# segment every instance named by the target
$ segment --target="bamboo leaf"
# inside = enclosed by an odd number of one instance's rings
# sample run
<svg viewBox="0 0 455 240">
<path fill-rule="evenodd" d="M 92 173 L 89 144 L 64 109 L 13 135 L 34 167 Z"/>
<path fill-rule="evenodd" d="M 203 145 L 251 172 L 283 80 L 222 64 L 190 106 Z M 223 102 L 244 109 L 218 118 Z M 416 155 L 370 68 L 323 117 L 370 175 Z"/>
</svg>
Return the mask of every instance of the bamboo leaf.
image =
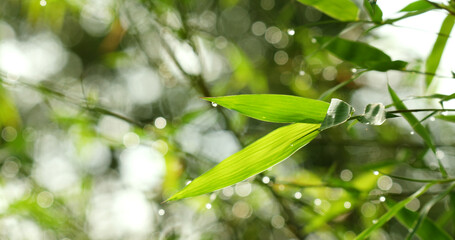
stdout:
<svg viewBox="0 0 455 240">
<path fill-rule="evenodd" d="M 335 19 L 342 21 L 354 21 L 358 19 L 358 15 L 359 9 L 353 1 L 349 0 L 298 0 L 303 4 L 314 7 L 325 14 Z"/>
<path fill-rule="evenodd" d="M 421 227 L 417 230 L 416 234 L 422 239 L 433 239 L 450 240 L 454 239 L 450 235 L 437 225 L 429 218 L 425 217 L 422 222 Z M 409 210 L 403 207 L 394 217 L 404 226 L 408 229 L 412 227 L 414 222 L 419 219 L 419 214 Z M 386 204 L 389 208 L 393 207 L 396 203 L 390 200 L 386 200 Z"/>
<path fill-rule="evenodd" d="M 376 23 L 381 23 L 383 14 L 382 11 L 376 3 L 377 2 L 372 2 L 369 0 L 364 0 L 364 6 L 368 13 L 371 19 Z"/>
<path fill-rule="evenodd" d="M 392 61 L 391 57 L 386 54 L 382 51 L 374 47 L 362 42 L 352 41 L 344 39 L 337 37 L 319 37 L 317 39 L 319 43 L 323 45 L 323 47 L 332 53 L 339 58 L 348 61 L 357 65 L 363 68 L 380 71 L 395 70 L 403 69 L 407 64 L 406 62 L 402 61 Z"/>
<path fill-rule="evenodd" d="M 408 121 L 408 122 L 417 134 L 418 134 L 422 137 L 425 142 L 432 150 L 434 153 L 436 150 L 433 141 L 430 135 L 427 130 L 413 114 L 409 112 L 404 112 L 400 114 Z M 388 89 L 392 100 L 397 110 L 407 110 L 407 108 L 392 88 L 388 84 Z"/>
<path fill-rule="evenodd" d="M 307 144 L 318 135 L 320 124 L 295 123 L 290 125 L 279 128 L 260 139 L 238 152 L 227 158 L 213 168 L 194 180 L 182 190 L 167 200 L 168 201 L 176 200 L 199 195 L 220 189 L 242 181 L 271 167 L 287 158 L 299 149 Z"/>
<path fill-rule="evenodd" d="M 434 5 L 431 4 L 427 1 L 423 0 L 419 0 L 414 2 L 413 2 L 408 5 L 401 10 L 399 11 L 401 12 L 405 12 L 422 11 L 426 11 L 430 10 L 435 9 Z"/>
<path fill-rule="evenodd" d="M 438 115 L 434 117 L 436 118 L 446 121 L 455 123 L 455 115 Z"/>
<path fill-rule="evenodd" d="M 351 116 L 354 111 L 353 107 L 347 103 L 341 100 L 337 99 L 332 99 L 326 116 L 323 122 L 322 122 L 320 130 L 322 131 L 335 126 L 342 124 L 348 120 Z"/>
<path fill-rule="evenodd" d="M 420 135 L 427 145 L 434 152 L 432 153 L 436 153 L 436 149 L 434 144 L 432 138 L 427 130 L 415 116 L 410 112 L 404 112 L 400 114 L 408 121 L 408 122 L 414 130 L 416 133 Z M 399 110 L 407 110 L 407 108 L 402 101 L 391 87 L 388 84 L 388 89 L 393 102 L 396 109 Z M 441 174 L 445 177 L 447 176 L 447 172 L 441 162 L 439 158 L 438 157 L 438 162 Z"/>
<path fill-rule="evenodd" d="M 283 123 L 292 123 L 296 122 L 305 123 L 320 123 L 323 121 L 330 103 L 322 101 L 294 96 L 284 95 L 262 94 L 251 94 L 249 95 L 241 95 L 204 98 L 204 99 L 225 107 L 239 112 L 247 116 L 258 119 L 263 121 Z"/>
<path fill-rule="evenodd" d="M 438 67 L 445 48 L 447 42 L 455 22 L 455 16 L 449 14 L 445 19 L 442 24 L 437 38 L 435 42 L 432 50 L 426 62 L 426 72 L 435 74 Z M 427 87 L 431 85 L 434 75 L 428 74 L 426 77 L 426 83 Z"/>
<path fill-rule="evenodd" d="M 431 183 L 427 184 L 421 188 L 416 192 L 407 198 L 399 202 L 389 209 L 389 211 L 379 218 L 377 222 L 368 228 L 358 235 L 355 239 L 356 240 L 366 239 L 371 233 L 378 229 L 382 226 L 392 218 L 397 215 L 400 210 L 410 202 L 414 199 L 418 197 L 427 191 L 434 183 Z"/>
</svg>

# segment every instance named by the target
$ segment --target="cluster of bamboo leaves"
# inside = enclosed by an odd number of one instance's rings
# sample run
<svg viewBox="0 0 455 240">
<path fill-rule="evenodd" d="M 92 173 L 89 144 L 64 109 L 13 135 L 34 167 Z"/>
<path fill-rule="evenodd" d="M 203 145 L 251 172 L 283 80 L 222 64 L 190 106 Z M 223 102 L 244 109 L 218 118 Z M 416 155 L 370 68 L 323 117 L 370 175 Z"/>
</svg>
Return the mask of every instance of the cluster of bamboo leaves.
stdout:
<svg viewBox="0 0 455 240">
<path fill-rule="evenodd" d="M 440 99 L 442 109 L 433 109 L 425 119 L 419 120 L 406 106 L 390 85 L 387 86 L 393 103 L 387 107 L 380 103 L 370 103 L 361 114 L 353 116 L 355 110 L 351 105 L 341 100 L 332 98 L 330 103 L 326 102 L 334 92 L 355 79 L 351 79 L 338 85 L 322 94 L 319 100 L 286 95 L 258 94 L 203 98 L 216 106 L 221 106 L 262 121 L 289 124 L 275 130 L 224 160 L 216 166 L 194 180 L 184 188 L 166 201 L 171 201 L 196 196 L 214 191 L 237 183 L 264 171 L 284 160 L 316 138 L 321 131 L 343 124 L 350 120 L 373 125 L 381 125 L 389 118 L 402 116 L 436 156 L 436 148 L 431 135 L 421 122 L 427 118 L 434 115 L 443 120 L 453 121 L 454 116 L 437 114 L 444 110 L 442 103 L 455 98 L 455 94 L 449 95 L 436 94 L 424 97 Z M 426 204 L 418 214 L 403 208 L 406 204 L 428 191 L 432 185 L 451 182 L 446 170 L 438 158 L 441 179 L 430 181 L 416 192 L 400 202 L 387 201 L 388 211 L 374 224 L 358 235 L 356 239 L 364 239 L 394 217 L 406 227 L 411 229 L 407 239 L 411 239 L 416 234 L 423 239 L 453 239 L 447 233 L 426 217 L 431 207 L 450 193 L 455 187 L 455 183 L 452 184 Z M 401 10 L 405 15 L 395 19 L 383 19 L 381 10 L 375 1 L 364 0 L 363 5 L 373 24 L 372 29 L 436 9 L 445 9 L 448 13 L 442 25 L 435 43 L 425 65 L 425 85 L 430 89 L 455 20 L 453 5 L 443 5 L 424 0 L 415 1 Z M 354 41 L 332 36 L 323 36 L 316 39 L 321 47 L 339 58 L 353 64 L 363 71 L 357 75 L 370 71 L 386 72 L 391 70 L 406 71 L 407 62 L 393 59 L 381 50 L 360 41 Z M 357 22 L 360 8 L 350 0 L 323 0 L 319 1 L 299 0 L 303 4 L 313 7 L 335 19 L 344 22 Z M 396 111 L 387 111 L 386 108 L 395 106 Z"/>
</svg>

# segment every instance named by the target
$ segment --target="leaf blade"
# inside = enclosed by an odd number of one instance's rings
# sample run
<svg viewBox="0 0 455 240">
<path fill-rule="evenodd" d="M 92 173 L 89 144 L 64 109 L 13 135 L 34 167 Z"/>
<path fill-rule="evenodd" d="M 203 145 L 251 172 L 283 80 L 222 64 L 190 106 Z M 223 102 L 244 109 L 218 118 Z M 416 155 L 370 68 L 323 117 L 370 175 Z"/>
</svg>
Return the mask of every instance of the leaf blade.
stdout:
<svg viewBox="0 0 455 240">
<path fill-rule="evenodd" d="M 303 4 L 314 7 L 325 14 L 335 19 L 342 21 L 354 21 L 358 19 L 358 14 L 359 10 L 357 6 L 352 1 L 348 0 L 317 0 L 319 1 L 311 0 L 298 0 Z"/>
<path fill-rule="evenodd" d="M 392 218 L 407 204 L 427 191 L 434 183 L 431 183 L 427 184 L 421 188 L 416 192 L 407 198 L 399 202 L 389 209 L 390 210 L 379 218 L 377 223 L 373 225 L 366 229 L 358 235 L 355 239 L 355 240 L 359 240 L 366 239 L 372 232 L 376 230 L 382 226 Z"/>
<path fill-rule="evenodd" d="M 195 179 L 183 189 L 171 197 L 166 201 L 171 201 L 199 195 L 217 190 L 231 185 L 246 179 L 267 169 L 284 160 L 296 151 L 307 144 L 318 135 L 320 124 L 296 123 L 279 128 L 253 143 L 242 150 L 232 155 L 202 175 Z"/>
<path fill-rule="evenodd" d="M 426 68 L 426 72 L 431 74 L 426 75 L 425 81 L 427 88 L 431 84 L 434 78 L 432 74 L 436 73 L 438 67 L 444 51 L 447 41 L 455 23 L 455 16 L 449 14 L 444 20 L 442 24 L 437 38 L 435 42 L 431 52 L 427 59 L 425 66 Z"/>
<path fill-rule="evenodd" d="M 328 103 L 323 101 L 287 95 L 261 94 L 249 94 L 245 95 L 240 95 L 204 98 L 206 100 L 211 101 L 226 108 L 237 111 L 247 116 L 263 121 L 283 123 L 292 123 L 296 122 L 305 123 L 320 123 L 323 121 L 330 103 Z"/>
</svg>

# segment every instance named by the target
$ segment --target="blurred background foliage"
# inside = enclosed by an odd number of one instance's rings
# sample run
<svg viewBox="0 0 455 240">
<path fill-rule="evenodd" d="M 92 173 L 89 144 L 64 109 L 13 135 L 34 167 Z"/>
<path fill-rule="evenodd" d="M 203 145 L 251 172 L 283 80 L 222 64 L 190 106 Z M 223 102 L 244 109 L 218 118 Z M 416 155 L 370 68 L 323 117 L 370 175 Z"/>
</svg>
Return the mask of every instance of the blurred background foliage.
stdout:
<svg viewBox="0 0 455 240">
<path fill-rule="evenodd" d="M 366 31 L 371 26 L 360 21 L 347 23 L 334 21 L 317 10 L 294 1 L 258 0 L 124 0 L 120 1 L 106 0 L 1 0 L 0 5 L 0 165 L 0 235 L 2 239 L 309 239 L 352 239 L 387 211 L 385 202 L 402 200 L 416 191 L 423 184 L 392 178 L 386 174 L 418 179 L 439 178 L 437 160 L 403 119 L 390 120 L 380 127 L 358 124 L 330 129 L 289 159 L 258 176 L 211 194 L 170 203 L 161 203 L 190 181 L 236 151 L 281 125 L 249 119 L 235 112 L 212 106 L 199 97 L 255 93 L 289 94 L 317 99 L 324 91 L 354 77 L 358 69 L 321 49 L 314 38 L 321 35 L 336 36 L 374 43 L 393 56 L 410 62 L 410 68 L 420 72 L 425 57 L 380 31 Z M 388 73 L 368 72 L 336 92 L 334 96 L 352 104 L 360 113 L 367 103 L 391 103 L 385 87 L 388 79 L 402 97 L 428 94 L 422 75 L 394 71 Z M 438 148 L 437 154 L 451 175 L 455 175 L 455 141 L 453 124 L 431 117 L 423 123 L 429 127 Z M 434 205 L 428 217 L 453 237 L 455 233 L 455 193 Z M 403 239 L 409 228 L 394 219 L 372 235 L 371 239 Z M 442 184 L 406 205 L 411 215 L 444 188 Z M 409 107 L 439 107 L 438 102 L 430 99 L 410 101 Z M 417 32 L 431 38 L 430 44 L 416 43 L 424 49 L 431 49 L 437 30 Z M 453 84 L 439 89 L 438 82 L 433 89 L 453 93 Z M 362 8 L 359 19 L 367 19 L 367 13 Z M 413 29 L 391 26 L 396 32 Z M 437 12 L 440 20 L 447 13 Z"/>
</svg>

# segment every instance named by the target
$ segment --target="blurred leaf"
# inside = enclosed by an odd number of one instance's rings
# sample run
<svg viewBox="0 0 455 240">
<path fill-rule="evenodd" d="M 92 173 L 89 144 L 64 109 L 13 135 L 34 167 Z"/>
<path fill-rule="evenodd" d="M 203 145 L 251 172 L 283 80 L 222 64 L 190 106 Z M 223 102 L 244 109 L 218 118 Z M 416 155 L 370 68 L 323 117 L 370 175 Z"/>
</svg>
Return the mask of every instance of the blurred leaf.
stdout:
<svg viewBox="0 0 455 240">
<path fill-rule="evenodd" d="M 410 202 L 414 199 L 418 197 L 427 191 L 434 183 L 429 183 L 424 186 L 407 198 L 397 203 L 390 208 L 388 212 L 381 216 L 376 223 L 366 229 L 355 238 L 357 240 L 366 239 L 372 233 L 376 230 L 378 229 L 396 215 L 399 214 L 397 213 Z"/>
<path fill-rule="evenodd" d="M 421 227 L 417 230 L 416 234 L 422 239 L 436 239 L 447 240 L 454 239 L 450 235 L 437 225 L 429 218 L 425 217 L 422 222 Z M 409 210 L 403 207 L 394 217 L 404 226 L 408 229 L 412 227 L 413 223 L 419 218 L 419 214 L 415 212 Z M 387 207 L 390 208 L 397 204 L 391 200 L 387 200 L 386 203 Z"/>
<path fill-rule="evenodd" d="M 337 37 L 319 37 L 317 39 L 322 46 L 329 51 L 339 58 L 353 63 L 363 68 L 380 71 L 395 70 L 403 69 L 407 64 L 407 62 L 401 61 L 392 61 L 390 56 L 389 56 L 382 51 L 365 43 L 361 42 L 352 41 L 344 39 Z"/>
<path fill-rule="evenodd" d="M 435 74 L 438 67 L 445 48 L 447 42 L 455 22 L 455 16 L 449 15 L 445 19 L 442 24 L 437 38 L 435 42 L 432 50 L 426 62 L 426 72 Z M 426 87 L 430 86 L 435 75 L 426 75 Z"/>
<path fill-rule="evenodd" d="M 0 129 L 3 127 L 9 126 L 17 128 L 20 124 L 20 117 L 18 112 L 12 100 L 3 87 L 0 84 Z"/>
<path fill-rule="evenodd" d="M 408 121 L 408 122 L 417 134 L 419 134 L 423 139 L 426 143 L 432 150 L 434 153 L 436 150 L 433 141 L 430 135 L 427 130 L 413 114 L 409 112 L 404 112 L 400 114 Z M 392 100 L 397 110 L 407 110 L 407 108 L 392 88 L 388 84 L 388 89 Z"/>
<path fill-rule="evenodd" d="M 324 121 L 322 122 L 320 130 L 322 131 L 335 126 L 342 124 L 348 120 L 351 116 L 354 111 L 353 107 L 347 103 L 341 100 L 337 99 L 332 99 L 326 115 Z"/>
<path fill-rule="evenodd" d="M 424 219 L 425 219 L 428 214 L 430 210 L 435 204 L 439 202 L 452 191 L 455 187 L 455 183 L 452 183 L 449 187 L 445 189 L 445 190 L 434 197 L 423 206 L 419 213 L 420 215 L 416 222 L 414 226 L 412 226 L 413 230 L 408 235 L 406 239 L 411 240 L 413 236 L 420 228 Z M 441 238 L 437 238 L 435 239 L 439 239 Z"/>
<path fill-rule="evenodd" d="M 168 201 L 176 200 L 199 195 L 217 190 L 226 187 L 244 180 L 269 168 L 282 161 L 307 144 L 318 135 L 320 124 L 295 123 L 290 125 L 279 128 L 260 139 L 238 152 L 227 158 L 213 168 L 194 180 L 182 190 L 167 200 Z"/>
<path fill-rule="evenodd" d="M 358 14 L 359 10 L 357 6 L 352 1 L 348 0 L 316 0 L 318 1 L 312 0 L 298 0 L 303 4 L 311 6 L 317 9 L 327 15 L 335 19 L 342 21 L 354 21 L 358 19 Z"/>
<path fill-rule="evenodd" d="M 455 115 L 438 115 L 434 117 L 436 118 L 446 121 L 455 123 Z"/>
<path fill-rule="evenodd" d="M 430 147 L 434 154 L 435 152 L 436 154 L 436 149 L 431 136 L 427 130 L 415 116 L 410 112 L 402 112 L 401 114 L 408 122 L 417 134 L 419 134 L 423 139 L 427 145 L 429 147 Z M 388 84 L 388 89 L 391 97 L 396 109 L 399 110 L 407 110 L 407 108 L 403 103 L 402 101 L 391 87 Z M 443 176 L 447 176 L 447 173 L 439 159 L 438 160 L 441 173 Z"/>
<path fill-rule="evenodd" d="M 381 23 L 383 14 L 381 9 L 379 7 L 375 2 L 370 2 L 370 0 L 364 0 L 364 6 L 368 13 L 371 19 L 376 23 Z"/>
<path fill-rule="evenodd" d="M 399 11 L 401 12 L 405 12 L 420 11 L 426 11 L 431 10 L 436 8 L 426 0 L 419 0 L 414 2 L 413 2 L 408 5 Z"/>
<path fill-rule="evenodd" d="M 307 123 L 321 123 L 326 115 L 329 104 L 323 101 L 287 95 L 259 94 L 250 94 L 248 95 L 239 95 L 219 97 L 215 97 L 203 98 L 206 100 L 239 112 L 247 116 L 263 121 L 283 123 L 292 123 L 296 122 Z"/>
<path fill-rule="evenodd" d="M 365 109 L 364 115 L 359 119 L 362 123 L 367 123 L 373 125 L 381 125 L 386 119 L 386 115 L 385 106 L 381 103 L 377 103 L 375 104 L 368 104 Z"/>
</svg>

